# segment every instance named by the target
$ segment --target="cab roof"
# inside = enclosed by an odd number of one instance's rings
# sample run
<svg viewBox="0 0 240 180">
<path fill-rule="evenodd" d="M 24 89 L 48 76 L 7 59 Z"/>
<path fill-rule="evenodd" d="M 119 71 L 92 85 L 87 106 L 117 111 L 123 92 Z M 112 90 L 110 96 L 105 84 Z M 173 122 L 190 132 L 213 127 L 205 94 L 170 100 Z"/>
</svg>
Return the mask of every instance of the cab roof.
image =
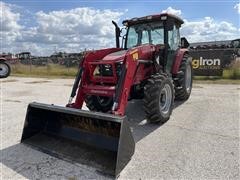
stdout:
<svg viewBox="0 0 240 180">
<path fill-rule="evenodd" d="M 137 17 L 130 19 L 125 20 L 121 23 L 123 23 L 123 25 L 127 26 L 131 25 L 136 24 L 147 22 L 162 21 L 169 19 L 176 21 L 174 22 L 180 25 L 184 23 L 184 21 L 179 17 L 175 15 L 167 13 L 162 13 L 160 14 L 150 15 L 141 17 Z"/>
</svg>

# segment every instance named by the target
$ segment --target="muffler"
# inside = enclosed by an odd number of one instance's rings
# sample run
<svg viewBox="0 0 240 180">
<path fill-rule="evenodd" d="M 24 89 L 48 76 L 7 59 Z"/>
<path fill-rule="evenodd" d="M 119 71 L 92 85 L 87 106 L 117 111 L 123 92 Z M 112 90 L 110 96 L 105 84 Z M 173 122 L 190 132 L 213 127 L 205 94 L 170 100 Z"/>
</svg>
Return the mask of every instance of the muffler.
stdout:
<svg viewBox="0 0 240 180">
<path fill-rule="evenodd" d="M 27 112 L 21 142 L 30 145 L 39 150 L 59 158 L 62 158 L 66 160 L 77 161 L 77 162 L 95 167 L 98 171 L 112 175 L 116 177 L 126 165 L 129 161 L 134 153 L 135 148 L 135 144 L 126 116 L 117 116 L 103 113 L 86 111 L 82 110 L 38 103 L 30 103 Z"/>
</svg>

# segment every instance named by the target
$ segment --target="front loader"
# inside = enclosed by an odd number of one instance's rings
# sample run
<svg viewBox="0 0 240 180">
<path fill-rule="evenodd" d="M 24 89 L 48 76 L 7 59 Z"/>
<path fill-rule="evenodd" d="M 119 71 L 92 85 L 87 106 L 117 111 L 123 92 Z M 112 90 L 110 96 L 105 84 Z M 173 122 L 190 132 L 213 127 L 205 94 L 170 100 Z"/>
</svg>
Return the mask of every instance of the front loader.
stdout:
<svg viewBox="0 0 240 180">
<path fill-rule="evenodd" d="M 192 85 L 192 73 L 191 60 L 189 57 L 187 48 L 189 44 L 185 38 L 180 38 L 179 29 L 183 21 L 176 16 L 164 13 L 162 14 L 142 17 L 123 21 L 123 25 L 127 28 L 127 32 L 122 39 L 122 47 L 120 48 L 120 40 L 121 30 L 114 21 L 116 37 L 116 48 L 112 48 L 93 51 L 86 53 L 83 59 L 80 63 L 79 70 L 74 83 L 69 101 L 66 107 L 36 103 L 29 103 L 21 141 L 23 143 L 31 145 L 38 149 L 61 158 L 66 158 L 96 167 L 102 172 L 118 176 L 121 171 L 129 161 L 134 153 L 135 145 L 134 141 L 125 111 L 127 104 L 130 99 L 143 99 L 144 108 L 148 122 L 158 124 L 164 123 L 169 119 L 173 109 L 174 100 L 187 100 L 190 96 Z M 90 111 L 82 110 L 84 102 Z"/>
</svg>

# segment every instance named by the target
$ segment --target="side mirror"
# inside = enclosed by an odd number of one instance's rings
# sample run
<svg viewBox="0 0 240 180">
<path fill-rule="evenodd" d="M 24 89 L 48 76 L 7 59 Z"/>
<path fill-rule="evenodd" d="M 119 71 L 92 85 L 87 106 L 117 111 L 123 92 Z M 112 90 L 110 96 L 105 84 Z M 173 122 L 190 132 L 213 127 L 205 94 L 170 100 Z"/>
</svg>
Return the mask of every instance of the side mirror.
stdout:
<svg viewBox="0 0 240 180">
<path fill-rule="evenodd" d="M 189 43 L 185 37 L 182 37 L 181 40 L 181 47 L 184 48 L 188 48 L 190 44 Z"/>
</svg>

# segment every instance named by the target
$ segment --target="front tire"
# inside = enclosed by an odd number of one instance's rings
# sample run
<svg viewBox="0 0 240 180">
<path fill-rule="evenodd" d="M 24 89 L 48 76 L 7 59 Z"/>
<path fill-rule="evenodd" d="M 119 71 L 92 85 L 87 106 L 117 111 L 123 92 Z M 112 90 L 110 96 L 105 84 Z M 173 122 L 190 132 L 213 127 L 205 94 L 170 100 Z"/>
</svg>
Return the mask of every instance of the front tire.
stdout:
<svg viewBox="0 0 240 180">
<path fill-rule="evenodd" d="M 90 111 L 107 112 L 111 110 L 113 103 L 113 99 L 114 98 L 110 97 L 99 96 L 90 95 L 86 97 L 85 101 L 86 105 Z"/>
<path fill-rule="evenodd" d="M 172 80 L 167 75 L 163 74 L 157 74 L 150 77 L 148 81 L 144 88 L 144 100 L 143 98 L 145 113 L 146 111 L 147 120 L 152 123 L 161 122 L 159 123 L 164 123 L 169 119 L 173 109 L 174 97 L 174 88 Z"/>
<path fill-rule="evenodd" d="M 0 78 L 5 78 L 9 76 L 11 71 L 11 68 L 10 67 L 6 62 L 0 61 Z"/>
</svg>

